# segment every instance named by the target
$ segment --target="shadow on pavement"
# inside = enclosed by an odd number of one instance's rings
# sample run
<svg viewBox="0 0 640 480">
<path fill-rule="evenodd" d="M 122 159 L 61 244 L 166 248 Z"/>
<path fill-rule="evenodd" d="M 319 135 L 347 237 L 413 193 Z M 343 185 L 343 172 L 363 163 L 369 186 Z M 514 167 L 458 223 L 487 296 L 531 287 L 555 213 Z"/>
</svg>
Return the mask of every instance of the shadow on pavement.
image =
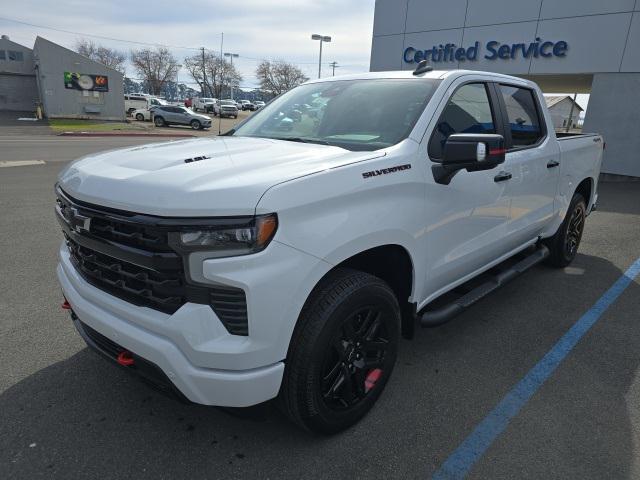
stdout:
<svg viewBox="0 0 640 480">
<path fill-rule="evenodd" d="M 420 331 L 413 342 L 404 341 L 393 378 L 377 407 L 355 429 L 331 438 L 314 437 L 292 426 L 270 403 L 245 410 L 184 405 L 155 392 L 132 376 L 85 349 L 22 380 L 0 395 L 0 470 L 3 478 L 76 478 L 80 477 L 145 478 L 283 478 L 360 476 L 405 478 L 432 473 L 487 413 L 621 274 L 609 261 L 581 254 L 568 272 L 540 267 L 510 284 L 442 328 Z M 640 344 L 634 313 L 626 311 L 623 315 L 604 317 L 584 339 L 490 450 L 489 477 L 536 478 L 555 474 L 595 478 L 606 472 L 616 478 L 628 477 L 633 455 L 633 437 L 625 399 L 639 369 Z M 638 284 L 631 284 L 624 297 L 637 299 L 640 294 Z"/>
</svg>

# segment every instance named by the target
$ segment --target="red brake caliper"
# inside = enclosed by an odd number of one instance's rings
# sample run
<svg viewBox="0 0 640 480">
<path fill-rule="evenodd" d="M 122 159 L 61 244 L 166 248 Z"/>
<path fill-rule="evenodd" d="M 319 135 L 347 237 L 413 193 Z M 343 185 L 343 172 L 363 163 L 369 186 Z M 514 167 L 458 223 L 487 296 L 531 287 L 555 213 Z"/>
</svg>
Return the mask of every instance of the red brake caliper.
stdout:
<svg viewBox="0 0 640 480">
<path fill-rule="evenodd" d="M 371 370 L 367 375 L 365 381 L 365 393 L 368 393 L 375 385 L 377 381 L 381 376 L 382 374 L 382 370 L 378 368 Z"/>
</svg>

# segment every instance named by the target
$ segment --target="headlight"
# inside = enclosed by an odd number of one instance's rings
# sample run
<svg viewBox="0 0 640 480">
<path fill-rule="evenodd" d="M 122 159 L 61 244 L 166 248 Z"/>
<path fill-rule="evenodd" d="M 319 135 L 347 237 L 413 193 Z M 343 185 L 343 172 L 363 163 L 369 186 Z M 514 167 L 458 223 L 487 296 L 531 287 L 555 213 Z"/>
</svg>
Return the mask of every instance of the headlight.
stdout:
<svg viewBox="0 0 640 480">
<path fill-rule="evenodd" d="M 178 236 L 180 248 L 186 251 L 211 251 L 215 257 L 222 257 L 251 254 L 261 251 L 268 245 L 274 236 L 277 229 L 278 223 L 276 214 L 269 214 L 251 218 L 224 219 L 224 224 L 207 226 L 200 226 L 189 229 L 185 228 Z"/>
</svg>

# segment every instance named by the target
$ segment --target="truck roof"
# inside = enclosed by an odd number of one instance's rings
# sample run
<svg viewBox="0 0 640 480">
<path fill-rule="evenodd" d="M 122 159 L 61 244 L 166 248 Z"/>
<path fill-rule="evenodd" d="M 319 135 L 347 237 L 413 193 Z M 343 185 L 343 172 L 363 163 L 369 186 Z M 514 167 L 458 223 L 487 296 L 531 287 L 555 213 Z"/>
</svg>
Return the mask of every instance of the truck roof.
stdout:
<svg viewBox="0 0 640 480">
<path fill-rule="evenodd" d="M 522 83 L 533 85 L 533 82 L 517 77 L 493 72 L 474 70 L 468 70 L 457 69 L 453 70 L 433 70 L 417 76 L 413 76 L 413 70 L 393 71 L 367 72 L 329 77 L 311 80 L 305 83 L 311 83 L 346 80 L 371 79 L 398 79 L 421 78 L 442 79 L 456 77 L 466 75 L 484 75 Z"/>
</svg>

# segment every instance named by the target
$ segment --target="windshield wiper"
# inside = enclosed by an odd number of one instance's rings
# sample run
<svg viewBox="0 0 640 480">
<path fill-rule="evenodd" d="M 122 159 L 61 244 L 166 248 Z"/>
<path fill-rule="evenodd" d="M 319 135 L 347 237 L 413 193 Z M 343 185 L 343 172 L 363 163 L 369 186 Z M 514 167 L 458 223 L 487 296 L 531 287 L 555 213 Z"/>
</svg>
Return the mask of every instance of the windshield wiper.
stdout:
<svg viewBox="0 0 640 480">
<path fill-rule="evenodd" d="M 301 143 L 308 143 L 326 145 L 330 146 L 332 145 L 328 142 L 324 140 L 308 138 L 298 137 L 267 137 L 272 139 L 289 141 Z"/>
<path fill-rule="evenodd" d="M 219 135 L 220 136 L 231 136 L 235 133 L 235 129 L 233 128 L 228 131 Z"/>
</svg>

